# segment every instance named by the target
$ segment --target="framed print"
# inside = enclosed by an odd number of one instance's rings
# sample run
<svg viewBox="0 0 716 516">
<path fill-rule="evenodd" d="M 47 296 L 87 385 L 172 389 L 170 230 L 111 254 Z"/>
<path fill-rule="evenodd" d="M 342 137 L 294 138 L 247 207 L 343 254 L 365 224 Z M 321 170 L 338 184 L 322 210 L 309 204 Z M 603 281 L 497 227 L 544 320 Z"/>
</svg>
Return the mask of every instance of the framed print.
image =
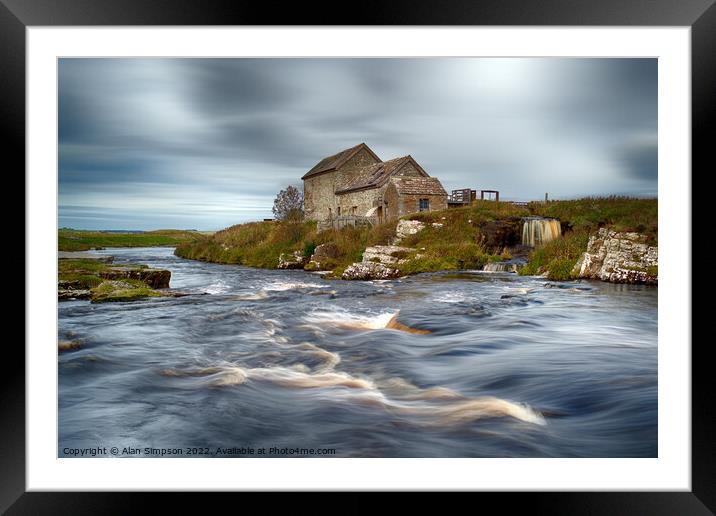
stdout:
<svg viewBox="0 0 716 516">
<path fill-rule="evenodd" d="M 528 2 L 469 4 L 375 6 L 347 24 L 290 10 L 274 14 L 249 4 L 131 9 L 132 2 L 46 4 L 3 0 L 3 121 L 26 180 L 26 330 L 25 375 L 6 377 L 5 426 L 2 507 L 12 513 L 48 511 L 70 497 L 77 513 L 130 502 L 137 494 L 102 495 L 101 491 L 529 491 L 522 500 L 541 511 L 706 513 L 714 509 L 710 388 L 703 348 L 691 343 L 691 169 L 707 159 L 706 130 L 713 121 L 715 7 L 709 2 L 637 4 L 545 3 L 538 11 Z"/>
</svg>

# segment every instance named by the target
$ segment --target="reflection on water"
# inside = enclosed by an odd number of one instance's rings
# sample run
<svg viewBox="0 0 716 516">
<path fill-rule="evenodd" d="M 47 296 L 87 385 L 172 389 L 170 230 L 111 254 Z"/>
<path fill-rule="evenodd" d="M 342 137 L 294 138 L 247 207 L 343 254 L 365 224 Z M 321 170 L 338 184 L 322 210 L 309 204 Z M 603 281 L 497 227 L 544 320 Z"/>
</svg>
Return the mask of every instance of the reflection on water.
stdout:
<svg viewBox="0 0 716 516">
<path fill-rule="evenodd" d="M 106 250 L 117 262 L 134 261 L 172 270 L 171 287 L 198 295 L 94 305 L 82 300 L 59 304 L 59 336 L 82 340 L 82 347 L 59 354 L 59 449 L 102 445 L 168 447 L 330 447 L 341 457 L 640 457 L 657 455 L 657 288 L 593 282 L 561 283 L 510 274 L 469 271 L 420 275 L 393 281 L 358 282 L 332 281 L 304 271 L 268 271 L 178 259 L 166 248 Z"/>
</svg>

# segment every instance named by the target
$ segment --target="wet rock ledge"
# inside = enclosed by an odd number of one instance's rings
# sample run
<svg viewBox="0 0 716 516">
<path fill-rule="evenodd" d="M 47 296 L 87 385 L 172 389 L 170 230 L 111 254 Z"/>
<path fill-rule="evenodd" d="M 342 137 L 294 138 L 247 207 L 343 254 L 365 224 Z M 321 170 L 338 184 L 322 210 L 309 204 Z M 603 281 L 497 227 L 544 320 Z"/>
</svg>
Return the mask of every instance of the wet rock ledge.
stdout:
<svg viewBox="0 0 716 516">
<path fill-rule="evenodd" d="M 118 301 L 129 301 L 151 297 L 184 295 L 181 293 L 168 290 L 171 276 L 170 270 L 151 268 L 145 265 L 137 264 L 117 266 L 112 264 L 112 257 L 74 253 L 71 257 L 60 255 L 58 262 L 58 300 L 87 299 L 94 303 Z"/>
</svg>

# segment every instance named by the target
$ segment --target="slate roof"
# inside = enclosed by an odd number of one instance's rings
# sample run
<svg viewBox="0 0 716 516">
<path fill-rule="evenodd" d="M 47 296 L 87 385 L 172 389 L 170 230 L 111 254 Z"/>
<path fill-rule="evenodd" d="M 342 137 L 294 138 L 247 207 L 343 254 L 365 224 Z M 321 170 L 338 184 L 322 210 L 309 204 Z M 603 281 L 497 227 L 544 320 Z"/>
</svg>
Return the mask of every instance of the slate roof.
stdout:
<svg viewBox="0 0 716 516">
<path fill-rule="evenodd" d="M 338 186 L 336 190 L 336 194 L 344 193 L 355 190 L 373 188 L 378 187 L 385 183 L 391 175 L 407 162 L 413 159 L 409 156 L 406 156 L 363 167 L 353 172 L 346 178 L 344 183 Z"/>
<path fill-rule="evenodd" d="M 399 194 L 416 195 L 447 195 L 439 180 L 433 177 L 401 176 L 403 177 L 393 177 L 391 181 L 394 183 Z"/>
<path fill-rule="evenodd" d="M 379 161 L 381 159 L 364 143 L 360 143 L 360 144 L 323 159 L 312 168 L 305 174 L 301 177 L 304 179 L 330 171 L 335 170 L 347 161 L 361 149 L 365 149 Z"/>
</svg>

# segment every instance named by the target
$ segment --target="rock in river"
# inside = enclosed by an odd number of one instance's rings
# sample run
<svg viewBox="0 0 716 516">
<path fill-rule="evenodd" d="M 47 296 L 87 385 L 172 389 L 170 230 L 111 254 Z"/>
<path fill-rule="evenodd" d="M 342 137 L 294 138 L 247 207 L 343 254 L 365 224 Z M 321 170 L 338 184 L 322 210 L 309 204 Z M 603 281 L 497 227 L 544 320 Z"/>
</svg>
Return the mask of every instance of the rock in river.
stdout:
<svg viewBox="0 0 716 516">
<path fill-rule="evenodd" d="M 407 260 L 403 259 L 407 254 L 416 250 L 412 248 L 396 246 L 377 246 L 367 247 L 364 251 L 362 261 L 365 262 L 376 262 L 388 265 L 396 263 L 403 263 Z"/>
<path fill-rule="evenodd" d="M 114 280 L 129 279 L 134 279 L 139 280 L 153 288 L 168 288 L 170 280 L 171 274 L 170 270 L 148 268 L 146 267 L 125 267 L 115 266 L 99 272 L 99 276 L 104 279 Z"/>
<path fill-rule="evenodd" d="M 143 285 L 142 286 L 124 281 L 109 280 L 103 282 L 98 286 L 91 290 L 91 303 L 114 302 L 131 301 L 151 297 L 157 297 L 162 296 L 162 293 Z"/>
<path fill-rule="evenodd" d="M 342 279 L 353 280 L 364 280 L 387 279 L 397 278 L 401 275 L 399 270 L 388 267 L 382 263 L 374 262 L 358 262 L 351 265 L 345 269 L 342 275 Z"/>
<path fill-rule="evenodd" d="M 279 257 L 278 269 L 303 269 L 307 261 L 302 252 L 296 251 L 290 255 L 285 254 L 287 253 L 282 253 Z"/>
</svg>

